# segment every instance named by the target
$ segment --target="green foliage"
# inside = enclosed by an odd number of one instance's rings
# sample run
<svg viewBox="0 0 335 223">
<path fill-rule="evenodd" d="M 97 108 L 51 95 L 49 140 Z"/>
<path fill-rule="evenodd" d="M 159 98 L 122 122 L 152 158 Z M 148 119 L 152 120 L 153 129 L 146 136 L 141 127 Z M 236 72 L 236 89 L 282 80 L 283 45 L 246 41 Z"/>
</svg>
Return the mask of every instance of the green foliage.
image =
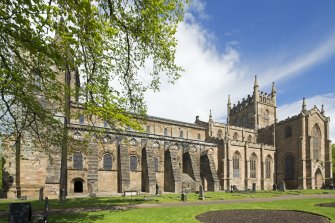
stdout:
<svg viewBox="0 0 335 223">
<path fill-rule="evenodd" d="M 50 149 L 50 144 L 56 144 L 62 141 L 61 123 L 52 116 L 58 111 L 68 115 L 64 99 L 64 92 L 78 99 L 86 116 L 90 120 L 89 125 L 94 128 L 94 119 L 106 120 L 113 127 L 128 125 L 135 129 L 140 129 L 140 125 L 134 121 L 134 114 L 145 115 L 146 109 L 143 93 L 148 89 L 158 90 L 161 75 L 166 75 L 171 83 L 179 77 L 182 70 L 175 62 L 176 40 L 174 36 L 178 24 L 183 18 L 183 9 L 188 0 L 178 0 L 166 1 L 162 0 L 152 1 L 101 0 L 95 1 L 80 0 L 72 1 L 57 0 L 51 1 L 30 0 L 26 1 L 13 1 L 5 0 L 0 3 L 0 132 L 19 138 L 24 130 L 29 130 L 38 141 Z M 69 87 L 74 81 L 70 81 L 67 76 L 64 83 L 64 76 L 71 73 L 76 75 L 77 85 Z M 146 64 L 150 64 L 149 74 L 139 75 L 140 71 Z"/>
</svg>

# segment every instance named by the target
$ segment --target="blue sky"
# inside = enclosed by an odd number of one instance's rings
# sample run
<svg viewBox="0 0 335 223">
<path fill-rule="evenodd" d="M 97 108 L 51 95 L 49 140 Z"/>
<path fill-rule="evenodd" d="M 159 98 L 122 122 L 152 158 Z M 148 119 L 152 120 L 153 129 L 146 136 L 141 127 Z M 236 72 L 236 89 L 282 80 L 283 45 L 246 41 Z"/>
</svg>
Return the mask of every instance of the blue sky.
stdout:
<svg viewBox="0 0 335 223">
<path fill-rule="evenodd" d="M 269 92 L 273 80 L 276 84 L 277 90 L 278 120 L 295 115 L 301 110 L 301 101 L 302 97 L 307 97 L 307 108 L 312 108 L 314 104 L 321 108 L 321 104 L 325 104 L 326 116 L 335 117 L 335 1 L 288 0 L 257 0 L 251 1 L 229 0 L 193 0 L 190 7 L 186 10 L 185 19 L 180 25 L 176 35 L 178 42 L 176 57 L 176 62 L 186 70 L 174 86 L 163 82 L 160 93 L 147 92 L 148 114 L 174 119 L 193 122 L 196 115 L 200 115 L 201 119 L 208 120 L 208 113 L 211 108 L 215 120 L 225 122 L 227 95 L 231 95 L 233 104 L 252 93 L 254 75 L 258 76 L 261 90 Z M 331 138 L 335 139 L 335 125 L 331 121 Z"/>
<path fill-rule="evenodd" d="M 331 1 L 289 0 L 279 0 L 281 1 L 269 0 L 244 1 L 236 0 L 217 0 L 202 3 L 205 5 L 204 12 L 208 15 L 204 20 L 198 16 L 200 23 L 214 34 L 217 38 L 216 45 L 219 50 L 224 49 L 225 45 L 230 42 L 237 42 L 237 47 L 240 52 L 242 63 L 257 64 L 265 58 L 270 57 L 276 58 L 279 54 L 284 54 L 282 60 L 287 60 L 306 51 L 312 50 L 323 42 L 335 35 L 335 1 Z M 303 97 L 309 97 L 319 94 L 328 93 L 334 91 L 335 77 L 335 55 L 324 58 L 318 63 L 308 69 L 298 72 L 298 76 L 279 81 L 277 84 L 281 95 L 278 99 L 279 105 L 297 100 Z M 255 71 L 262 72 L 262 67 L 254 69 Z M 313 88 L 306 91 L 306 87 Z"/>
</svg>

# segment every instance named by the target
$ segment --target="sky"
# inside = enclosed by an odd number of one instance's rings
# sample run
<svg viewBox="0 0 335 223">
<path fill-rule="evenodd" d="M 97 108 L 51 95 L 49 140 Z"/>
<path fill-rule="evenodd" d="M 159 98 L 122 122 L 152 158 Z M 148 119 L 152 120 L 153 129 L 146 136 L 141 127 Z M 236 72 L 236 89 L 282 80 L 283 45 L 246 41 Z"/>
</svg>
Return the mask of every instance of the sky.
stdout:
<svg viewBox="0 0 335 223">
<path fill-rule="evenodd" d="M 316 1 L 308 0 L 256 0 L 252 1 L 244 0 L 191 0 L 191 4 L 186 10 L 184 21 L 179 26 L 176 35 L 178 42 L 176 54 L 176 63 L 184 68 L 181 78 L 173 85 L 163 81 L 159 92 L 148 91 L 145 97 L 148 108 L 148 114 L 166 118 L 194 123 L 195 116 L 199 115 L 201 120 L 208 121 L 209 110 L 212 110 L 214 121 L 225 122 L 227 113 L 227 99 L 230 94 L 232 103 L 236 103 L 248 94 L 252 95 L 254 76 L 257 75 L 261 91 L 270 92 L 273 80 L 277 90 L 277 119 L 281 120 L 297 114 L 301 111 L 302 98 L 306 98 L 307 109 L 312 109 L 316 105 L 320 110 L 323 103 L 325 110 L 325 114 L 330 117 L 330 137 L 334 143 L 335 137 L 335 72 L 335 1 L 331 0 Z"/>
</svg>

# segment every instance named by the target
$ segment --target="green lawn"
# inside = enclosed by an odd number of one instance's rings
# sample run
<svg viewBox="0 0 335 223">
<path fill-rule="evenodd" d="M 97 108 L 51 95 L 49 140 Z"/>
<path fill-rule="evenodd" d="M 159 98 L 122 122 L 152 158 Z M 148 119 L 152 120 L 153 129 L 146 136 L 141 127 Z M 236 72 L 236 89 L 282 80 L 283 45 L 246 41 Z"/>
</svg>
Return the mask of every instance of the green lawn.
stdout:
<svg viewBox="0 0 335 223">
<path fill-rule="evenodd" d="M 281 209 L 300 210 L 317 213 L 329 217 L 335 223 L 335 208 L 318 207 L 313 205 L 318 203 L 335 202 L 335 199 L 324 200 L 310 199 L 304 200 L 296 200 L 258 203 L 231 204 L 213 205 L 207 205 L 183 207 L 150 208 L 146 209 L 133 209 L 126 211 L 105 211 L 70 214 L 64 214 L 50 215 L 50 222 L 57 222 L 61 223 L 70 222 L 135 222 L 140 222 L 197 222 L 194 217 L 201 213 L 213 210 L 230 209 Z M 57 200 L 50 200 L 49 205 L 50 209 L 64 209 L 82 207 L 99 207 L 134 204 L 147 203 L 179 202 L 181 196 L 177 194 L 166 194 L 159 197 L 154 196 L 120 197 L 74 198 L 68 200 L 64 202 L 60 202 Z M 334 190 L 293 190 L 285 192 L 261 191 L 256 193 L 242 194 L 244 193 L 205 192 L 206 200 L 223 200 L 249 198 L 261 198 L 281 196 L 289 194 L 297 195 L 304 194 L 317 194 L 330 193 L 335 194 Z M 43 210 L 44 206 L 44 201 L 31 200 L 33 211 L 39 210 Z M 7 212 L 9 203 L 13 202 L 13 200 L 0 200 L 0 212 Z M 188 196 L 189 201 L 198 201 L 198 195 L 190 193 Z"/>
<path fill-rule="evenodd" d="M 255 203 L 233 204 L 211 205 L 180 207 L 151 208 L 147 209 L 136 209 L 125 211 L 105 211 L 73 214 L 69 215 L 51 216 L 50 221 L 55 223 L 76 222 L 85 222 L 108 223 L 112 222 L 125 223 L 143 223 L 147 222 L 162 223 L 176 223 L 180 222 L 185 223 L 196 223 L 195 216 L 208 211 L 234 209 L 269 209 L 276 210 L 274 209 L 287 210 L 300 210 L 315 213 L 329 217 L 335 223 L 335 212 L 334 208 L 330 208 L 315 206 L 315 204 L 329 202 L 335 202 L 335 199 L 307 199 L 305 200 L 297 200 L 283 201 L 269 202 Z M 271 222 L 270 220 L 265 222 Z"/>
</svg>

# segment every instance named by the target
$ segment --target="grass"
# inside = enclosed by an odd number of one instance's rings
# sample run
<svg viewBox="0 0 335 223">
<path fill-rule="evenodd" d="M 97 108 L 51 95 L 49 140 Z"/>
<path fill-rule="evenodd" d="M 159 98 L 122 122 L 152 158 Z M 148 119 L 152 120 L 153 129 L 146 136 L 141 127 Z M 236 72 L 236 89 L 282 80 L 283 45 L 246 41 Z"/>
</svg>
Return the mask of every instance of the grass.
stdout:
<svg viewBox="0 0 335 223">
<path fill-rule="evenodd" d="M 212 210 L 231 209 L 239 209 L 243 208 L 254 209 L 262 208 L 273 209 L 286 209 L 310 211 L 314 210 L 318 213 L 330 217 L 335 222 L 335 208 L 315 207 L 314 204 L 319 203 L 325 203 L 325 200 L 320 201 L 313 199 L 303 200 L 282 201 L 246 204 L 205 205 L 188 207 L 168 207 L 162 208 L 134 209 L 126 211 L 113 211 L 85 212 L 73 214 L 51 215 L 51 222 L 57 222 L 61 223 L 66 222 L 142 222 L 197 222 L 194 217 L 200 213 Z M 117 197 L 74 198 L 68 199 L 64 202 L 56 200 L 50 200 L 49 205 L 50 209 L 64 209 L 84 207 L 100 207 L 126 205 L 146 203 L 180 202 L 180 194 L 165 194 L 159 197 L 155 196 Z M 248 198 L 266 198 L 287 195 L 304 195 L 330 193 L 335 194 L 335 190 L 291 190 L 286 192 L 274 191 L 259 191 L 256 193 L 250 193 L 246 194 L 242 193 L 205 192 L 206 200 L 224 200 Z M 33 211 L 44 210 L 44 201 L 31 200 L 32 208 Z M 0 212 L 7 212 L 9 203 L 23 201 L 5 200 L 0 200 Z M 198 195 L 193 193 L 188 193 L 188 201 L 198 201 Z M 335 200 L 328 201 L 333 203 Z"/>
<path fill-rule="evenodd" d="M 176 223 L 180 222 L 185 223 L 200 223 L 194 218 L 198 215 L 205 212 L 218 210 L 239 209 L 260 209 L 283 210 L 296 210 L 314 213 L 328 217 L 334 223 L 335 221 L 335 213 L 334 208 L 319 207 L 314 204 L 329 202 L 335 202 L 335 199 L 308 199 L 304 200 L 294 200 L 286 201 L 266 202 L 252 203 L 232 204 L 210 205 L 195 206 L 175 207 L 136 209 L 125 211 L 106 211 L 82 213 L 58 216 L 51 216 L 50 221 L 55 223 L 76 222 L 86 222 L 107 223 L 111 222 L 126 223 L 149 223 L 153 222 L 158 223 Z M 271 222 L 271 218 L 269 220 L 265 222 Z"/>
</svg>

